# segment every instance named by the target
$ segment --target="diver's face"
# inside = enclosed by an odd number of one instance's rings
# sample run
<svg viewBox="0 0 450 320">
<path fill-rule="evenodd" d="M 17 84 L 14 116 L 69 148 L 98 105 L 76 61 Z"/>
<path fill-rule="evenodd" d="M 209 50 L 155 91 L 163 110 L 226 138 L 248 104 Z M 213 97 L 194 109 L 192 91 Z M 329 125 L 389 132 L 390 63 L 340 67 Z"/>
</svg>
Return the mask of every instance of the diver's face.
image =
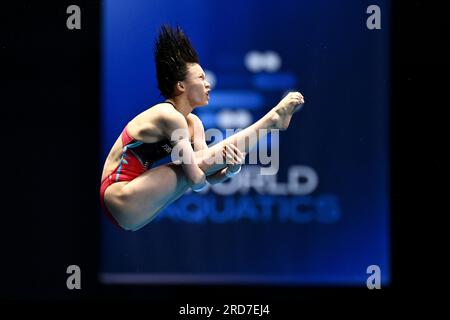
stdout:
<svg viewBox="0 0 450 320">
<path fill-rule="evenodd" d="M 207 105 L 209 100 L 210 84 L 207 80 L 204 72 L 200 65 L 196 63 L 188 63 L 187 68 L 188 68 L 188 72 L 185 80 L 182 81 L 185 87 L 185 92 L 190 103 L 192 107 L 198 106 Z"/>
</svg>

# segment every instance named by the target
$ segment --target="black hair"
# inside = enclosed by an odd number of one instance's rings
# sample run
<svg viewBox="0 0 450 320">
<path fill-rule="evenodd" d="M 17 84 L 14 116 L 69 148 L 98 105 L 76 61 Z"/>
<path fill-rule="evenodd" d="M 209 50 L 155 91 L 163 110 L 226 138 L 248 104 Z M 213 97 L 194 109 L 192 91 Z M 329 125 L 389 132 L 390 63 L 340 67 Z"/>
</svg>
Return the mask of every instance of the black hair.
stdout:
<svg viewBox="0 0 450 320">
<path fill-rule="evenodd" d="M 156 67 L 156 72 L 158 88 L 162 96 L 166 98 L 172 98 L 174 95 L 174 91 L 176 83 L 185 79 L 187 74 L 187 63 L 199 63 L 199 58 L 189 39 L 184 33 L 181 28 L 177 25 L 176 29 L 168 25 L 162 25 L 155 43 L 154 56 Z"/>
</svg>

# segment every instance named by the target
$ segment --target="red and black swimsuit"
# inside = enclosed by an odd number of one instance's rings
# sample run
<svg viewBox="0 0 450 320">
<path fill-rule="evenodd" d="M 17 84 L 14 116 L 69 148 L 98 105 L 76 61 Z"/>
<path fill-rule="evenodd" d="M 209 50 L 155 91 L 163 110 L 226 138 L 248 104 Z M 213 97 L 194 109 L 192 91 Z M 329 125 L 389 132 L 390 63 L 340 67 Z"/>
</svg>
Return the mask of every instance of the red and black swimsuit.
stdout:
<svg viewBox="0 0 450 320">
<path fill-rule="evenodd" d="M 100 194 L 101 204 L 107 216 L 114 224 L 118 225 L 117 221 L 113 217 L 106 207 L 104 201 L 104 194 L 107 188 L 113 183 L 123 181 L 130 181 L 134 179 L 150 168 L 157 161 L 162 159 L 171 153 L 172 149 L 170 142 L 168 139 L 152 143 L 146 143 L 136 140 L 130 136 L 127 130 L 127 126 L 126 125 L 121 135 L 122 143 L 122 154 L 118 166 L 108 175 L 101 181 Z"/>
</svg>

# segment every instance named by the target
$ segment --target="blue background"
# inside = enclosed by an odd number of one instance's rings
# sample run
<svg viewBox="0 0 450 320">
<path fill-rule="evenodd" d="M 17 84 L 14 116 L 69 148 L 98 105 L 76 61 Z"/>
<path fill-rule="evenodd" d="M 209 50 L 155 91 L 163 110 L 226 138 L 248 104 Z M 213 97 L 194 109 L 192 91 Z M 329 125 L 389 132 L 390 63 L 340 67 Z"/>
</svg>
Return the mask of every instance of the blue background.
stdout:
<svg viewBox="0 0 450 320">
<path fill-rule="evenodd" d="M 377 1 L 381 9 L 382 30 L 367 30 L 366 23 L 368 2 L 320 0 L 314 2 L 300 1 L 109 1 L 104 3 L 103 11 L 102 60 L 102 121 L 103 160 L 125 125 L 136 115 L 162 100 L 157 89 L 153 56 L 153 45 L 159 26 L 164 23 L 179 24 L 189 36 L 200 57 L 202 67 L 214 73 L 217 83 L 212 93 L 210 105 L 195 111 L 205 123 L 205 129 L 217 126 L 218 113 L 225 108 L 236 111 L 248 110 L 254 122 L 277 103 L 288 88 L 301 91 L 307 100 L 303 109 L 295 115 L 288 130 L 280 133 L 280 170 L 276 179 L 281 182 L 287 181 L 289 168 L 300 165 L 313 168 L 319 179 L 318 187 L 308 195 L 293 195 L 259 194 L 253 190 L 224 197 L 211 191 L 203 195 L 186 194 L 162 213 L 158 220 L 133 233 L 120 231 L 102 217 L 102 255 L 101 278 L 106 282 L 237 282 L 330 285 L 340 284 L 366 286 L 366 268 L 373 264 L 381 266 L 383 284 L 390 283 L 389 172 L 389 138 L 390 62 L 389 57 L 390 9 L 387 1 Z M 245 56 L 249 51 L 276 52 L 281 59 L 281 67 L 275 72 L 251 73 L 245 65 Z M 219 224 L 214 216 L 221 214 L 234 216 Z M 223 94 L 230 98 L 239 94 L 242 99 L 234 103 L 228 103 Z M 259 97 L 247 104 L 244 97 Z M 228 210 L 219 210 L 222 203 Z"/>
</svg>

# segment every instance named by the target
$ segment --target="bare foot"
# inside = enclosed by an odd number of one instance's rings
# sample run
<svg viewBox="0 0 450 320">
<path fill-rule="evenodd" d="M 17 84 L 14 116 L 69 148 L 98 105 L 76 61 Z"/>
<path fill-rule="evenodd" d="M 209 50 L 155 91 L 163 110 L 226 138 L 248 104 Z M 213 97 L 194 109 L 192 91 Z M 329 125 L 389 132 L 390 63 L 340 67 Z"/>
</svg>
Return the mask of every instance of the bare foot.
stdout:
<svg viewBox="0 0 450 320">
<path fill-rule="evenodd" d="M 279 102 L 277 106 L 272 109 L 269 113 L 270 118 L 273 122 L 273 129 L 286 130 L 289 126 L 292 116 L 295 112 L 299 111 L 304 103 L 304 97 L 298 92 L 290 92 Z"/>
</svg>

